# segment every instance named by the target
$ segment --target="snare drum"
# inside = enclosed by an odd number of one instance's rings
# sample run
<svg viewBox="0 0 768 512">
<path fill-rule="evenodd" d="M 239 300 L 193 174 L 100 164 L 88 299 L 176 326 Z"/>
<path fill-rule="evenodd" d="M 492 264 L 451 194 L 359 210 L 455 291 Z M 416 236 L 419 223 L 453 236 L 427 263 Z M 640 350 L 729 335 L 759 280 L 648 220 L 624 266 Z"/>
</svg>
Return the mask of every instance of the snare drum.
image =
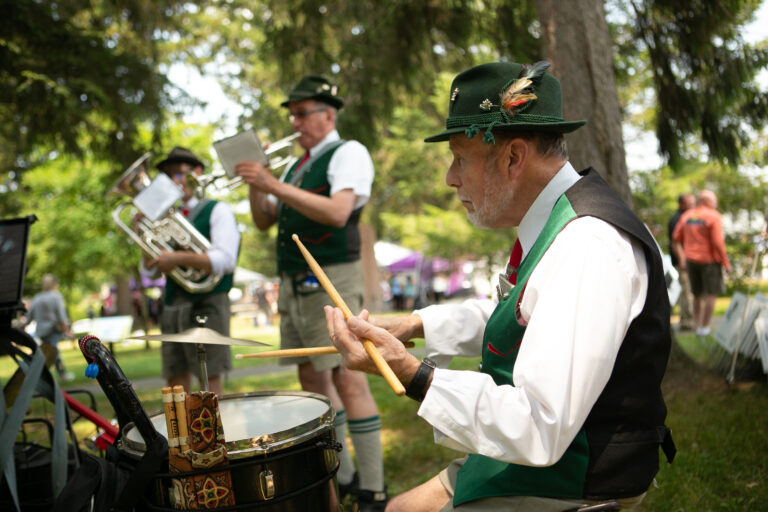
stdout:
<svg viewBox="0 0 768 512">
<path fill-rule="evenodd" d="M 327 397 L 318 394 L 298 391 L 264 391 L 258 392 L 228 395 L 219 400 L 219 409 L 222 421 L 235 499 L 238 506 L 251 505 L 241 510 L 265 512 L 304 512 L 308 510 L 331 511 L 340 510 L 335 476 L 338 466 L 337 451 L 333 425 L 335 414 Z M 121 452 L 137 460 L 144 454 L 145 444 L 137 429 L 129 425 L 117 446 Z M 169 510 L 165 496 L 149 495 L 147 510 Z M 167 437 L 165 416 L 161 411 L 150 418 L 156 430 Z M 170 475 L 156 475 L 165 482 L 158 488 L 168 488 Z"/>
</svg>

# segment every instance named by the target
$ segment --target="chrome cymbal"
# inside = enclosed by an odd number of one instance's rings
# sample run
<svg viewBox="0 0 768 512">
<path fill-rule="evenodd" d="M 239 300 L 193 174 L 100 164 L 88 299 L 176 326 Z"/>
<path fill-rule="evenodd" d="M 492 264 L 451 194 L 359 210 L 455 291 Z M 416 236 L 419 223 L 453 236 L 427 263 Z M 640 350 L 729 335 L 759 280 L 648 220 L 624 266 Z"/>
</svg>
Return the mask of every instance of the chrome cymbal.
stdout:
<svg viewBox="0 0 768 512">
<path fill-rule="evenodd" d="M 142 340 L 153 340 L 171 342 L 194 343 L 225 345 L 256 346 L 272 346 L 267 343 L 251 340 L 227 337 L 220 334 L 214 330 L 204 327 L 195 327 L 179 333 L 136 336 L 130 336 L 129 339 Z"/>
</svg>

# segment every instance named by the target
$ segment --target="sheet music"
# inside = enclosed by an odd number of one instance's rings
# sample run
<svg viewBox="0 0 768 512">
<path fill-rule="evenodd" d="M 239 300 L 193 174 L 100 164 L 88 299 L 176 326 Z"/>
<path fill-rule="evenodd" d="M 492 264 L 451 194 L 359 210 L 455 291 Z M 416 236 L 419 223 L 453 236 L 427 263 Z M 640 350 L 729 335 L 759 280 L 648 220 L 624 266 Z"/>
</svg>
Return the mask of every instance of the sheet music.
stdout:
<svg viewBox="0 0 768 512">
<path fill-rule="evenodd" d="M 230 137 L 214 142 L 213 146 L 226 173 L 229 178 L 236 177 L 234 169 L 238 162 L 249 161 L 259 162 L 266 165 L 270 162 L 256 134 L 253 130 L 246 130 Z"/>
</svg>

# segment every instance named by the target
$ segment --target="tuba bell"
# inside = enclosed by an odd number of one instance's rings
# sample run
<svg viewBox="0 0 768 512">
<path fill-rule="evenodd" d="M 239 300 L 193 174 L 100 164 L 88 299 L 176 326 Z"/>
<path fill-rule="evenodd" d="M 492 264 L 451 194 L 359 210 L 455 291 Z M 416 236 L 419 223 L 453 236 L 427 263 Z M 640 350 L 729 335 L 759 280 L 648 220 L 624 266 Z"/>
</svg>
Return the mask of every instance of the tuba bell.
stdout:
<svg viewBox="0 0 768 512">
<path fill-rule="evenodd" d="M 211 248 L 210 242 L 175 208 L 175 204 L 182 198 L 183 192 L 169 177 L 161 173 L 151 180 L 148 171 L 151 152 L 147 152 L 133 163 L 121 176 L 107 194 L 107 197 L 118 195 L 125 196 L 131 199 L 118 205 L 112 212 L 113 221 L 150 257 L 156 258 L 164 251 L 184 250 L 203 254 Z M 177 266 L 168 274 L 185 290 L 192 293 L 203 293 L 211 290 L 221 281 L 222 275 L 210 274 L 198 269 Z"/>
</svg>

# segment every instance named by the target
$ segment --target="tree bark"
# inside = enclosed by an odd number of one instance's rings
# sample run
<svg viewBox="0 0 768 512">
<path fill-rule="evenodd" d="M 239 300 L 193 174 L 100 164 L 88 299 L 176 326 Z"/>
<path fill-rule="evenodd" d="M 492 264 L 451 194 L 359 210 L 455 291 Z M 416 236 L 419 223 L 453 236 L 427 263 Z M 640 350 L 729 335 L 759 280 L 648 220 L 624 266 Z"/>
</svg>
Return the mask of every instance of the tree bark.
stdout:
<svg viewBox="0 0 768 512">
<path fill-rule="evenodd" d="M 569 120 L 586 119 L 586 125 L 567 136 L 570 159 L 576 170 L 594 167 L 622 198 L 631 206 L 631 200 L 622 134 L 620 110 L 613 66 L 613 48 L 602 0 L 570 0 L 566 2 L 555 0 L 538 0 L 538 12 L 542 33 L 542 51 L 544 58 L 552 64 L 550 71 L 562 82 L 564 119 Z"/>
<path fill-rule="evenodd" d="M 365 281 L 365 293 L 363 303 L 364 308 L 372 312 L 378 312 L 383 310 L 383 302 L 381 286 L 380 284 L 381 278 L 377 263 L 375 258 L 374 245 L 376 241 L 376 232 L 372 225 L 365 224 L 360 224 L 359 228 L 361 240 L 361 262 L 362 262 Z M 354 315 L 360 313 L 353 311 Z"/>
</svg>

